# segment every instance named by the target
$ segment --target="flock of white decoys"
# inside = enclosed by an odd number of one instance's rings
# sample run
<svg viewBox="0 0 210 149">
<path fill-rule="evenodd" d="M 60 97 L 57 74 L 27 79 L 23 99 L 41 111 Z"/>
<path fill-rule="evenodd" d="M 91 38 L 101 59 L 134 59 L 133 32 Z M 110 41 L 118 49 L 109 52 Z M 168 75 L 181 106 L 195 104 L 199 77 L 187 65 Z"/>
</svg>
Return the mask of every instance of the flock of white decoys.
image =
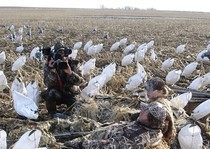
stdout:
<svg viewBox="0 0 210 149">
<path fill-rule="evenodd" d="M 137 67 L 136 74 L 130 77 L 125 85 L 125 90 L 133 91 L 139 87 L 139 86 L 147 81 L 147 74 L 142 64 L 140 64 L 144 59 L 147 51 L 150 51 L 150 59 L 154 61 L 158 60 L 158 56 L 154 49 L 154 40 L 147 43 L 140 44 L 138 47 L 136 41 L 127 46 L 127 37 L 117 41 L 111 46 L 110 51 L 113 52 L 118 50 L 120 46 L 124 47 L 122 60 L 121 63 L 122 66 L 127 66 L 135 62 Z M 37 80 L 34 80 L 25 85 L 21 78 L 15 76 L 15 78 L 10 89 L 13 101 L 14 110 L 15 110 L 17 114 L 25 117 L 29 119 L 37 119 L 38 115 L 39 99 L 40 91 Z M 172 85 L 176 84 L 182 76 L 189 77 L 195 70 L 200 61 L 209 61 L 208 57 L 202 57 L 202 54 L 210 50 L 210 45 L 208 45 L 206 49 L 198 53 L 195 61 L 190 63 L 182 70 L 178 70 L 176 69 L 169 71 L 175 60 L 175 58 L 169 58 L 162 62 L 162 66 L 159 69 L 168 73 L 165 78 L 167 85 Z M 105 67 L 100 74 L 90 79 L 88 85 L 82 90 L 81 95 L 82 98 L 87 98 L 92 97 L 98 94 L 100 90 L 106 83 L 112 79 L 116 72 L 116 63 L 113 62 Z M 196 125 L 192 126 L 189 124 L 182 128 L 178 135 L 178 138 L 182 149 L 191 149 L 193 144 L 193 149 L 197 149 L 201 148 L 203 142 L 200 128 Z M 84 46 L 84 50 L 86 54 L 92 56 L 90 60 L 82 64 L 81 68 L 83 76 L 89 75 L 94 68 L 95 70 L 96 59 L 94 55 L 102 51 L 103 47 L 103 43 L 96 44 L 94 45 L 92 40 L 89 40 Z M 14 144 L 13 149 L 19 149 L 24 145 L 24 149 L 32 149 L 38 148 L 39 141 L 42 133 L 38 130 L 32 130 L 27 132 Z M 190 117 L 195 120 L 199 120 L 210 113 L 210 99 L 202 103 L 193 110 Z M 210 84 L 210 73 L 208 73 L 195 79 L 189 84 L 188 88 L 198 90 L 207 85 Z M 177 107 L 184 108 L 192 97 L 192 92 L 187 92 L 171 99 L 172 105 L 176 105 Z M 21 55 L 13 62 L 11 70 L 14 71 L 18 71 L 27 63 L 25 55 Z M 43 56 L 39 47 L 35 47 L 31 52 L 29 58 L 33 60 L 34 59 L 43 60 Z M 76 42 L 73 47 L 73 53 L 68 57 L 76 58 L 82 47 L 82 42 Z M 0 130 L 0 149 L 6 149 L 6 133 L 4 130 Z M 8 83 L 3 71 L 0 71 L 0 92 L 8 85 Z M 179 45 L 175 51 L 178 55 L 186 51 L 186 45 Z M 6 51 L 0 52 L 0 64 L 3 65 L 6 59 Z M 17 42 L 22 41 L 23 28 L 20 28 L 16 38 Z M 23 43 L 21 46 L 17 47 L 15 51 L 20 53 L 24 50 Z M 13 25 L 9 28 L 12 29 Z"/>
</svg>

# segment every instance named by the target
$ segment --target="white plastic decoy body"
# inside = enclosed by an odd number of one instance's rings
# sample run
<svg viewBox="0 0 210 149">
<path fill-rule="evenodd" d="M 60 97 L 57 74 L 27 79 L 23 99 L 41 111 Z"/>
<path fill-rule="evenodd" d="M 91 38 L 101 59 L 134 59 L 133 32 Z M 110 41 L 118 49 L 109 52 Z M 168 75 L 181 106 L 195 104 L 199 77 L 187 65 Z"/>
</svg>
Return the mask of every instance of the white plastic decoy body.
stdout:
<svg viewBox="0 0 210 149">
<path fill-rule="evenodd" d="M 6 55 L 4 51 L 3 50 L 0 54 L 0 64 L 3 64 L 4 63 L 6 59 Z"/>
<path fill-rule="evenodd" d="M 16 91 L 15 90 L 12 94 L 13 101 L 13 105 L 15 110 L 17 113 L 18 114 L 27 118 L 32 119 L 37 119 L 38 117 L 38 108 L 34 101 L 30 98 Z"/>
<path fill-rule="evenodd" d="M 12 71 L 15 71 L 20 69 L 26 62 L 26 56 L 23 55 L 19 57 L 12 65 Z"/>
<path fill-rule="evenodd" d="M 134 54 L 129 54 L 125 56 L 124 56 L 122 60 L 121 59 L 121 64 L 122 66 L 126 66 L 132 63 L 134 59 Z"/>
<path fill-rule="evenodd" d="M 161 69 L 162 70 L 164 71 L 168 69 L 172 66 L 174 62 L 174 58 L 170 58 L 166 59 L 162 64 Z"/>
<path fill-rule="evenodd" d="M 201 135 L 201 128 L 200 130 L 199 126 L 195 125 L 187 124 L 189 125 L 184 126 L 180 131 L 178 134 L 178 138 L 181 148 L 182 149 L 202 149 L 203 143 L 203 139 Z"/>
<path fill-rule="evenodd" d="M 188 103 L 191 99 L 192 97 L 192 93 L 190 92 L 186 92 L 188 93 L 184 93 L 179 95 L 175 97 L 170 100 L 171 104 L 172 105 L 177 107 L 178 108 L 184 108 Z"/>
<path fill-rule="evenodd" d="M 16 143 L 14 144 L 13 149 L 34 149 L 39 147 L 39 144 L 42 134 L 40 130 L 36 129 L 37 130 L 30 130 L 24 133 Z"/>
<path fill-rule="evenodd" d="M 192 112 L 190 118 L 191 116 L 194 120 L 198 120 L 204 117 L 209 114 L 210 114 L 210 107 L 209 109 L 210 105 L 210 99 L 207 100 L 198 105 Z"/>
<path fill-rule="evenodd" d="M 189 64 L 184 68 L 182 73 L 181 76 L 189 77 L 193 72 L 194 71 L 195 71 L 198 64 L 198 62 L 192 62 Z"/>
<path fill-rule="evenodd" d="M 182 71 L 181 70 L 177 70 L 175 69 L 169 72 L 168 73 L 166 76 L 166 84 L 173 85 L 178 81 L 179 81 L 180 77 Z"/>
</svg>

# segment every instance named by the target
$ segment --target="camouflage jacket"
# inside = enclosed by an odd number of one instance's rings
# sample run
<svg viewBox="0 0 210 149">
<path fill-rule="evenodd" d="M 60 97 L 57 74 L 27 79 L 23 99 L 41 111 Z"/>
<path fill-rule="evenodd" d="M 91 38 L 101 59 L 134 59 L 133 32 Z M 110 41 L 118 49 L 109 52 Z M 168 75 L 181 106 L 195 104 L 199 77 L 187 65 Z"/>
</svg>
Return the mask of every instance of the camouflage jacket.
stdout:
<svg viewBox="0 0 210 149">
<path fill-rule="evenodd" d="M 83 83 L 84 83 L 84 79 L 74 72 L 72 70 L 72 74 L 70 75 L 66 73 L 62 70 L 51 69 L 48 67 L 48 63 L 46 63 L 44 67 L 44 84 L 49 88 L 54 88 L 63 90 L 68 92 L 69 90 L 71 93 L 73 86 L 77 85 L 78 86 Z M 61 84 L 59 87 L 59 78 L 61 80 Z"/>
<path fill-rule="evenodd" d="M 68 146 L 73 148 L 92 149 L 143 149 L 157 146 L 161 141 L 163 135 L 162 134 L 161 130 L 157 129 L 150 129 L 142 125 L 137 122 L 131 122 L 133 123 L 115 124 L 114 124 L 110 126 L 104 127 L 99 130 L 97 130 L 93 132 L 92 133 L 81 140 L 75 140 L 68 142 Z"/>
</svg>

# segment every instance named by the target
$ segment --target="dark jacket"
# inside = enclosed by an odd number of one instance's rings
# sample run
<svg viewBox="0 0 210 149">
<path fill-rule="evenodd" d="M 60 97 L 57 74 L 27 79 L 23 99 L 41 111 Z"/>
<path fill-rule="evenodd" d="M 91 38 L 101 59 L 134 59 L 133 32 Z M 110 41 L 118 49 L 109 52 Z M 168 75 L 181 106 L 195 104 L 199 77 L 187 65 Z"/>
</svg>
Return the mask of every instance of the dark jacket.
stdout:
<svg viewBox="0 0 210 149">
<path fill-rule="evenodd" d="M 44 84 L 50 89 L 52 88 L 66 91 L 67 92 L 72 92 L 72 90 L 71 90 L 74 85 L 81 85 L 79 84 L 84 83 L 84 79 L 74 72 L 72 70 L 72 74 L 70 75 L 66 73 L 62 70 L 58 70 L 49 68 L 48 63 L 46 63 L 44 67 Z M 59 85 L 59 78 L 61 81 L 61 85 Z"/>
</svg>

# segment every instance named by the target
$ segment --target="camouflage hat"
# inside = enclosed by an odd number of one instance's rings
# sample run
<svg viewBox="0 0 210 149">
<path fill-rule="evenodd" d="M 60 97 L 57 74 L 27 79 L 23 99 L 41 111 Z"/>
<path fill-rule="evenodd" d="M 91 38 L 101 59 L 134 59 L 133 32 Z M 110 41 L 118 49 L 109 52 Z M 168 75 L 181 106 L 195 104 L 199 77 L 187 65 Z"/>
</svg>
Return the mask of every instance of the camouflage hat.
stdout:
<svg viewBox="0 0 210 149">
<path fill-rule="evenodd" d="M 157 102 L 152 102 L 148 104 L 146 103 L 141 102 L 140 106 L 140 110 L 147 111 L 153 116 L 157 119 L 161 121 L 165 120 L 166 118 L 166 108 L 161 103 Z"/>
<path fill-rule="evenodd" d="M 165 85 L 165 83 L 161 78 L 155 77 L 151 79 L 147 81 L 147 82 L 144 87 L 145 87 L 145 88 L 147 91 L 160 90 L 164 89 Z"/>
</svg>

